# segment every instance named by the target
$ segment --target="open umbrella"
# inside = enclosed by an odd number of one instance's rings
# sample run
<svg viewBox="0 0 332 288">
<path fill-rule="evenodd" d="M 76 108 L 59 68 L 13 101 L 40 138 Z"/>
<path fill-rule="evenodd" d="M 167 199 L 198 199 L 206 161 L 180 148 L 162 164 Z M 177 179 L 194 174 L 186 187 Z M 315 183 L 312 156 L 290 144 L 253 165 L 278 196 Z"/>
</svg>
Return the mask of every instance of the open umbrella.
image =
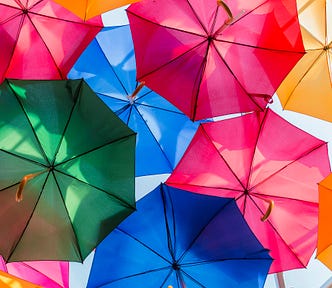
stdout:
<svg viewBox="0 0 332 288">
<path fill-rule="evenodd" d="M 316 246 L 318 218 L 318 194 L 317 183 L 323 179 L 330 171 L 330 166 L 327 149 L 327 143 L 320 140 L 292 125 L 268 108 L 265 112 L 255 112 L 239 117 L 201 125 L 180 162 L 166 182 L 172 186 L 198 193 L 227 197 L 234 197 L 237 203 L 249 225 L 263 245 L 271 251 L 271 255 L 274 260 L 271 266 L 270 273 L 305 267 L 309 260 Z"/>
<path fill-rule="evenodd" d="M 319 183 L 319 212 L 318 233 L 318 237 L 316 258 L 320 260 L 324 264 L 332 271 L 332 240 L 331 229 L 332 217 L 331 213 L 332 197 L 332 172 L 324 179 Z"/>
<path fill-rule="evenodd" d="M 188 287 L 262 287 L 272 260 L 268 253 L 253 234 L 244 220 L 233 199 L 222 198 L 196 194 L 174 188 L 162 184 L 137 202 L 137 211 L 124 220 L 117 228 L 100 243 L 96 250 L 94 257 L 87 287 L 144 287 L 148 288 L 163 287 L 183 288 Z"/>
<path fill-rule="evenodd" d="M 42 286 L 37 285 L 33 283 L 29 282 L 14 276 L 2 271 L 0 271 L 0 286 L 3 288 L 42 288 Z"/>
<path fill-rule="evenodd" d="M 54 288 L 69 288 L 69 262 L 51 261 L 37 261 L 21 262 L 5 263 L 1 257 L 0 264 L 0 268 L 1 270 L 19 278 L 41 286 L 41 287 Z"/>
<path fill-rule="evenodd" d="M 68 75 L 69 78 L 84 78 L 90 86 L 97 94 L 130 128 L 137 132 L 136 153 L 136 176 L 170 173 L 179 161 L 198 127 L 199 123 L 193 123 L 190 119 L 162 97 L 136 81 L 136 68 L 133 45 L 129 25 L 116 27 L 104 28 L 96 37 L 80 57 Z"/>
<path fill-rule="evenodd" d="M 200 119 L 240 112 L 263 110 L 280 83 L 302 56 L 304 52 L 298 21 L 295 1 L 263 0 L 248 1 L 244 0 L 225 1 L 177 0 L 170 1 L 156 0 L 143 0 L 130 6 L 127 10 L 134 42 L 137 65 L 138 81 L 145 81 L 146 85 L 167 99 L 192 119 Z"/>
<path fill-rule="evenodd" d="M 87 0 L 82 2 L 82 0 L 73 0 L 69 1 L 63 0 L 54 0 L 54 2 L 58 3 L 75 14 L 82 19 L 85 20 L 89 19 L 95 16 L 99 15 L 108 11 L 125 5 L 139 1 L 140 0 Z"/>
<path fill-rule="evenodd" d="M 332 122 L 332 116 L 331 112 L 332 102 L 332 29 L 331 25 L 332 11 L 332 5 L 331 1 L 321 0 L 297 0 L 299 14 L 299 18 L 306 54 L 296 65 L 283 82 L 276 92 L 284 109 L 300 112 L 312 116 L 328 121 Z"/>
<path fill-rule="evenodd" d="M 47 81 L 21 80 L 6 80 L 0 87 L 0 229 L 0 253 L 7 262 L 37 260 L 59 260 L 82 261 L 108 233 L 135 209 L 134 176 L 134 163 L 135 133 L 124 124 L 93 92 L 83 80 L 51 80 Z"/>
<path fill-rule="evenodd" d="M 6 78 L 31 79 L 64 79 L 66 75 L 79 56 L 94 37 L 101 29 L 103 25 L 100 17 L 96 17 L 90 21 L 85 22 L 67 10 L 50 0 L 29 0 L 25 1 L 13 0 L 8 1 L 0 0 L 0 83 Z"/>
</svg>

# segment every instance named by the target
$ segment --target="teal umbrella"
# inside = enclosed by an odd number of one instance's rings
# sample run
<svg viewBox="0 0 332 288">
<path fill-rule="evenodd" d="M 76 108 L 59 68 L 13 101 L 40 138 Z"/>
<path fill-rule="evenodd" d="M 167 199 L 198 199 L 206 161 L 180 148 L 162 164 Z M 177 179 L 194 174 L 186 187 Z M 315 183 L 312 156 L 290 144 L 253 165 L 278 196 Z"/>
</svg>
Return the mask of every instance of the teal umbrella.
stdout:
<svg viewBox="0 0 332 288">
<path fill-rule="evenodd" d="M 34 81 L 6 80 L 0 87 L 0 206 L 0 253 L 8 262 L 34 260 L 59 260 L 82 261 L 95 248 L 98 243 L 126 217 L 135 210 L 134 176 L 135 140 L 136 134 L 130 129 L 100 100 L 83 80 Z"/>
</svg>

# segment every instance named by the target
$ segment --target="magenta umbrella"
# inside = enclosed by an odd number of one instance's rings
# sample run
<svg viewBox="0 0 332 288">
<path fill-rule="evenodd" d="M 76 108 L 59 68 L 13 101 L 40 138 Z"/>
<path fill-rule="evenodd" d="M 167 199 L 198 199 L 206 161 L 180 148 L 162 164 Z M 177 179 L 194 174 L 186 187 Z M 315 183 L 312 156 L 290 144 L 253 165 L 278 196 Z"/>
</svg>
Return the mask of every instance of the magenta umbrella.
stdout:
<svg viewBox="0 0 332 288">
<path fill-rule="evenodd" d="M 0 261 L 0 270 L 4 271 L 12 275 L 22 279 L 44 287 L 51 288 L 69 288 L 69 262 L 59 261 L 39 261 L 17 262 L 5 263 L 4 259 L 1 256 Z"/>
</svg>

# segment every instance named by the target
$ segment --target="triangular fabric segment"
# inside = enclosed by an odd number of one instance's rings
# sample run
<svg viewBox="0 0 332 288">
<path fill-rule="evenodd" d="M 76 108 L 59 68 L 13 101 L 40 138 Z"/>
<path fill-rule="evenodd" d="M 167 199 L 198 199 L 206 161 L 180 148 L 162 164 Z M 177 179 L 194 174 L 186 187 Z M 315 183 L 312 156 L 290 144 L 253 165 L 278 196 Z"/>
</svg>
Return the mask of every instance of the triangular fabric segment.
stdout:
<svg viewBox="0 0 332 288">
<path fill-rule="evenodd" d="M 200 126 L 183 157 L 169 178 L 168 178 L 166 183 L 172 186 L 173 183 L 177 185 L 185 185 L 185 189 L 191 190 L 189 186 L 200 186 L 214 188 L 225 188 L 229 190 L 243 191 L 243 184 L 239 182 L 234 173 L 229 167 L 225 161 L 221 156 L 217 148 L 211 140 L 207 136 L 202 126 Z M 192 164 L 194 160 L 195 165 Z"/>
<path fill-rule="evenodd" d="M 83 81 L 80 90 L 80 94 L 74 109 L 62 142 L 57 155 L 55 164 L 58 164 L 64 161 L 97 148 L 111 142 L 134 134 L 103 102 L 102 100 L 98 98 L 87 84 Z M 94 117 L 96 113 L 99 117 Z"/>
<path fill-rule="evenodd" d="M 262 258 L 264 259 L 243 259 L 245 260 L 229 259 L 229 260 L 190 266 L 183 268 L 184 272 L 184 280 L 188 287 L 203 287 L 219 288 L 221 282 L 224 287 L 257 287 L 262 288 L 264 285 L 267 273 L 272 260 Z M 190 274 L 190 278 L 185 276 Z M 200 283 L 200 286 L 196 283 Z"/>
<path fill-rule="evenodd" d="M 131 213 L 133 212 L 134 208 L 127 205 L 103 191 L 94 188 L 89 185 L 61 173 L 55 172 L 56 177 L 63 200 L 74 229 L 77 240 L 77 243 L 80 249 L 82 258 L 83 260 L 96 247 L 98 243 L 104 239 L 117 225 Z"/>
<path fill-rule="evenodd" d="M 324 142 L 291 124 L 270 109 L 266 113 L 265 120 L 262 127 L 256 147 L 254 158 L 252 164 L 252 171 L 250 179 L 249 187 L 252 187 L 269 177 L 274 173 L 307 153 L 320 146 L 324 145 Z"/>
<path fill-rule="evenodd" d="M 19 102 L 7 82 L 4 82 L 0 89 L 0 116 L 1 114 L 0 123 L 0 149 L 4 150 L 17 155 L 43 164 L 47 164 L 47 159 L 44 158 L 42 149 L 39 145 L 28 120 Z"/>
<path fill-rule="evenodd" d="M 111 287 L 147 287 L 160 287 L 164 280 L 170 272 L 170 268 L 171 264 L 167 262 L 161 257 L 150 250 L 148 246 L 143 245 L 132 237 L 116 229 L 112 233 L 108 235 L 102 243 L 97 247 L 87 287 L 97 287 L 109 283 L 116 286 L 109 286 Z M 114 255 L 114 251 L 120 251 L 116 255 Z M 112 273 L 108 273 L 111 269 Z"/>
<path fill-rule="evenodd" d="M 14 80 L 9 83 L 22 104 L 30 122 L 31 123 L 44 151 L 47 156 L 49 163 L 53 161 L 64 132 L 66 125 L 69 120 L 71 111 L 78 97 L 78 85 L 82 80 L 72 81 L 67 81 L 63 80 L 59 81 L 26 81 Z"/>
<path fill-rule="evenodd" d="M 229 167 L 240 181 L 246 187 L 250 171 L 251 163 L 255 150 L 257 138 L 259 133 L 260 127 L 262 121 L 263 113 L 252 113 L 245 115 L 225 120 L 202 124 L 203 129 L 211 141 L 227 163 Z M 215 170 L 220 176 L 222 173 Z"/>
<path fill-rule="evenodd" d="M 138 111 L 153 136 L 155 144 L 157 140 L 158 145 L 163 152 L 168 161 L 170 168 L 169 172 L 171 172 L 179 161 L 183 155 L 195 133 L 198 127 L 199 123 L 194 123 L 185 115 L 181 113 L 169 111 L 162 108 L 154 107 L 147 105 L 149 106 L 143 105 L 136 105 Z M 144 104 L 146 102 L 141 99 Z M 147 97 L 146 101 L 148 101 Z"/>
<path fill-rule="evenodd" d="M 81 181 L 90 185 L 97 187 L 118 198 L 129 205 L 133 205 L 135 203 L 134 192 L 134 171 L 135 173 L 134 161 L 135 137 L 132 136 L 115 142 L 98 149 L 57 166 L 56 169 Z"/>
<path fill-rule="evenodd" d="M 173 167 L 168 158 L 166 153 L 161 145 L 159 141 L 163 141 L 161 137 L 167 137 L 167 133 L 162 135 L 162 131 L 159 131 L 158 135 L 153 135 L 153 132 L 150 130 L 152 125 L 158 125 L 154 119 L 148 119 L 152 122 L 147 122 L 147 120 L 142 118 L 142 116 L 136 107 L 132 107 L 132 108 L 128 125 L 132 129 L 137 132 L 136 151 L 136 176 L 148 175 L 153 174 L 157 174 L 170 173 Z M 170 129 L 169 125 L 167 128 Z"/>
<path fill-rule="evenodd" d="M 79 249 L 77 246 L 77 240 L 63 199 L 53 175 L 55 175 L 51 172 L 48 178 L 40 198 L 27 227 L 22 236 L 11 258 L 14 261 L 19 261 L 20 259 L 31 260 L 60 260 L 83 261 Z"/>
<path fill-rule="evenodd" d="M 113 27 L 106 27 L 95 37 L 102 50 L 107 60 L 107 64 L 112 67 L 127 92 L 131 94 L 135 90 L 136 82 L 136 64 L 133 44 L 129 25 L 123 25 L 125 26 Z M 116 82 L 114 78 L 109 78 L 110 82 Z M 97 91 L 100 92 L 99 88 Z M 110 96 L 117 97 L 112 95 Z"/>
<path fill-rule="evenodd" d="M 206 227 L 214 218 L 218 214 L 220 210 L 223 210 L 230 200 L 225 198 L 207 197 L 209 196 L 196 194 L 163 185 L 162 188 L 167 202 L 165 203 L 168 222 L 171 233 L 172 244 L 175 251 L 175 259 L 177 260 L 186 253 L 197 240 L 201 233 L 204 233 Z M 186 202 L 186 206 L 182 204 Z M 184 263 L 182 260 L 180 264 Z"/>
<path fill-rule="evenodd" d="M 159 185 L 153 191 L 137 202 L 136 211 L 127 219 L 120 224 L 120 229 L 128 233 L 133 237 L 137 239 L 156 253 L 165 259 L 172 263 L 172 259 L 167 242 L 169 238 L 167 231 L 166 217 L 165 212 L 165 206 L 163 194 Z"/>
<path fill-rule="evenodd" d="M 15 253 L 16 245 L 29 222 L 41 191 L 48 173 L 44 173 L 28 181 L 23 191 L 23 199 L 19 204 L 15 200 L 15 196 L 18 186 L 17 185 L 4 190 L 0 192 L 1 213 L 2 217 L 0 219 L 0 254 L 3 256 L 5 260 L 11 261 L 15 261 L 12 257 L 12 253 Z M 32 257 L 28 257 L 24 259 L 15 258 L 19 261 L 28 260 Z M 34 248 L 31 247 L 25 247 L 27 253 Z"/>
</svg>

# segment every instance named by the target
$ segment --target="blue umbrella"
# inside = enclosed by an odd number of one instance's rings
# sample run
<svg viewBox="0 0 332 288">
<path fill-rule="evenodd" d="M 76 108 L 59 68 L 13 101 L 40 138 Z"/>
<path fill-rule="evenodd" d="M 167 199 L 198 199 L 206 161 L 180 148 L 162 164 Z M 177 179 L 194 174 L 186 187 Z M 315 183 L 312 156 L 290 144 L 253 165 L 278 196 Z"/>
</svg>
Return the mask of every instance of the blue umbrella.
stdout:
<svg viewBox="0 0 332 288">
<path fill-rule="evenodd" d="M 136 83 L 136 65 L 133 45 L 129 25 L 104 28 L 96 37 L 80 57 L 69 74 L 68 78 L 83 78 L 97 94 L 131 129 L 137 132 L 136 159 L 136 176 L 171 173 L 183 154 L 197 129 L 199 122 L 195 123 L 162 97 L 149 89 L 142 83 Z"/>
<path fill-rule="evenodd" d="M 137 287 L 151 288 L 164 287 L 182 288 L 223 287 L 263 287 L 272 260 L 269 255 L 267 250 L 263 248 L 248 226 L 233 199 L 196 194 L 161 184 L 155 190 L 148 194 L 137 203 L 137 210 L 127 218 L 97 246 L 89 278 L 87 287 L 106 287 L 110 288 Z"/>
</svg>

